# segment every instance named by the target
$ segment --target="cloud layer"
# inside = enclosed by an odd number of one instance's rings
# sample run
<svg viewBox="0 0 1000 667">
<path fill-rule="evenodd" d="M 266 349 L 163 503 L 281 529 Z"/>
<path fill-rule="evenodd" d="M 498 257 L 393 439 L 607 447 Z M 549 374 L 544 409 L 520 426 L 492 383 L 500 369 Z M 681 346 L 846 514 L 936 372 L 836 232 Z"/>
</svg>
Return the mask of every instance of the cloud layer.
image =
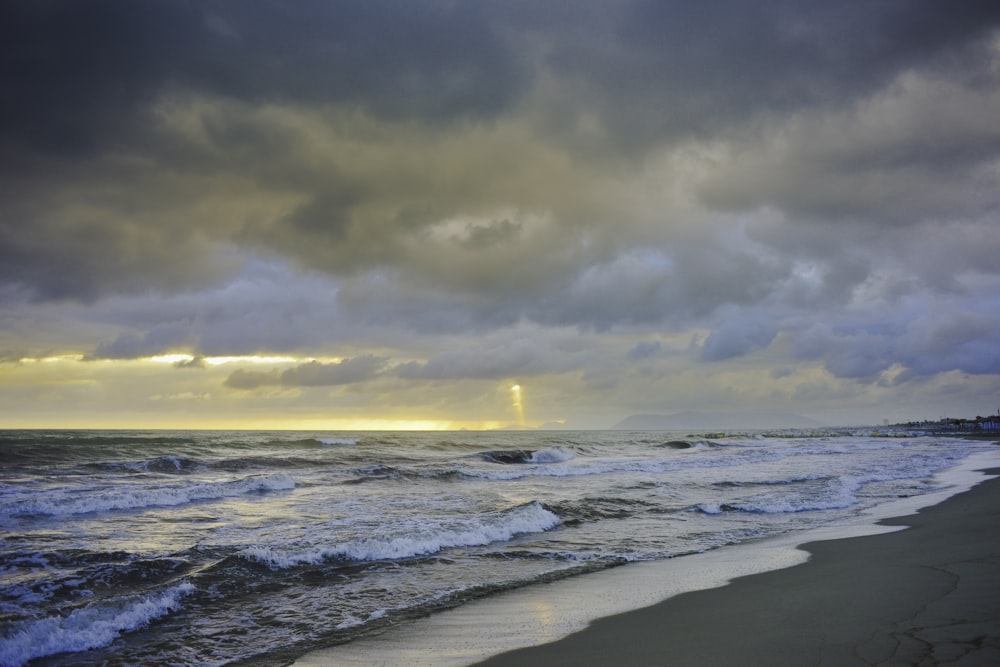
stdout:
<svg viewBox="0 0 1000 667">
<path fill-rule="evenodd" d="M 0 10 L 0 52 L 5 85 L 0 117 L 0 359 L 79 355 L 93 365 L 178 353 L 204 357 L 287 355 L 294 363 L 228 368 L 225 376 L 184 368 L 187 396 L 229 392 L 231 400 L 319 400 L 320 392 L 349 392 L 352 411 L 485 417 L 505 401 L 502 383 L 533 377 L 550 419 L 713 405 L 869 417 L 868 408 L 902 416 L 908 405 L 991 411 L 1000 380 L 1000 236 L 997 232 L 1000 150 L 1000 6 L 986 1 L 784 2 L 625 2 L 621 3 L 411 2 L 116 2 L 7 3 Z M 41 381 L 21 370 L 4 380 L 12 387 Z"/>
</svg>

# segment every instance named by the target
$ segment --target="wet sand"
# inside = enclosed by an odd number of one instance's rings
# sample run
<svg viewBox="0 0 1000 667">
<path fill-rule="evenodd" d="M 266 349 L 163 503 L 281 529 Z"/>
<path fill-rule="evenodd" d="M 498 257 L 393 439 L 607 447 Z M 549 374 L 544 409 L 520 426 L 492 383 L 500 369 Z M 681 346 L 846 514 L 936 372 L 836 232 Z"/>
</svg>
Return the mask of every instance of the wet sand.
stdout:
<svg viewBox="0 0 1000 667">
<path fill-rule="evenodd" d="M 884 524 L 910 527 L 893 533 L 809 543 L 802 547 L 812 555 L 806 564 L 736 579 L 727 586 L 682 594 L 653 606 L 596 620 L 587 628 L 557 641 L 505 653 L 479 663 L 485 667 L 580 666 L 661 666 L 830 665 L 954 665 L 968 667 L 1000 665 L 1000 479 L 993 479 L 910 516 L 885 520 Z"/>
</svg>

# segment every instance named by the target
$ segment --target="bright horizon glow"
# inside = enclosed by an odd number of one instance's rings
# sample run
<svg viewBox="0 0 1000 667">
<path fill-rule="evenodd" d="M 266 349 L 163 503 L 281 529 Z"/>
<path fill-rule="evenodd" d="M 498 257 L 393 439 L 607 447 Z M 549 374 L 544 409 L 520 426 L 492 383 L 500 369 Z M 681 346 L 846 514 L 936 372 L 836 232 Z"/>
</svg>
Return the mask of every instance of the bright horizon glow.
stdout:
<svg viewBox="0 0 1000 667">
<path fill-rule="evenodd" d="M 351 390 L 338 385 L 309 388 L 313 393 L 312 406 L 292 405 L 304 388 L 267 388 L 275 391 L 255 394 L 226 387 L 225 381 L 230 372 L 225 365 L 247 368 L 263 365 L 276 374 L 281 367 L 314 362 L 341 363 L 342 357 L 305 357 L 252 355 L 219 357 L 199 357 L 184 352 L 129 359 L 91 359 L 82 354 L 62 354 L 25 358 L 0 366 L 0 377 L 15 378 L 22 391 L 33 390 L 38 398 L 0 416 L 0 429 L 244 430 L 419 431 L 497 430 L 514 427 L 526 428 L 518 385 L 513 385 L 516 420 L 493 419 L 487 413 L 474 416 L 452 415 L 437 409 L 424 413 L 420 408 L 365 408 L 341 401 Z M 89 409 L 92 400 L 106 400 L 113 388 L 121 387 L 111 406 L 100 412 Z M 264 407 L 263 402 L 280 401 Z M 255 400 L 257 407 L 246 407 Z"/>
<path fill-rule="evenodd" d="M 241 355 L 243 356 L 210 356 L 201 358 L 204 363 L 214 366 L 232 363 L 249 363 L 258 364 L 269 363 L 274 364 L 319 361 L 316 357 L 305 357 L 301 358 L 288 356 Z M 185 353 L 174 353 L 142 358 L 157 363 L 168 363 L 191 362 L 199 358 L 193 355 Z"/>
<path fill-rule="evenodd" d="M 274 419 L 247 420 L 230 418 L 213 421 L 199 419 L 197 425 L 147 415 L 138 417 L 122 418 L 69 419 L 65 422 L 39 424 L 37 420 L 12 420 L 0 425 L 0 430 L 118 430 L 157 431 L 161 430 L 188 431 L 279 431 L 368 432 L 431 431 L 488 431 L 503 430 L 507 425 L 496 421 L 458 421 L 396 418 L 376 419 L 328 418 L 312 418 L 280 420 Z"/>
</svg>

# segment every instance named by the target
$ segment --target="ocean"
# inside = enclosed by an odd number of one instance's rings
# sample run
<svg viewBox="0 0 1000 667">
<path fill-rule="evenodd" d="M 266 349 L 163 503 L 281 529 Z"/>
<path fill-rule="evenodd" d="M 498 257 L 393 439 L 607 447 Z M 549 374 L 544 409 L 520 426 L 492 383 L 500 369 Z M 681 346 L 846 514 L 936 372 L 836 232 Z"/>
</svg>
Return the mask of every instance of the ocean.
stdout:
<svg viewBox="0 0 1000 667">
<path fill-rule="evenodd" d="M 723 433 L 600 431 L 327 433 L 215 431 L 0 431 L 0 665 L 283 664 L 314 649 L 350 642 L 387 627 L 509 589 L 590 573 L 634 562 L 679 558 L 761 538 L 845 522 L 878 505 L 939 490 L 932 475 L 994 446 L 989 442 L 873 429 Z"/>
</svg>

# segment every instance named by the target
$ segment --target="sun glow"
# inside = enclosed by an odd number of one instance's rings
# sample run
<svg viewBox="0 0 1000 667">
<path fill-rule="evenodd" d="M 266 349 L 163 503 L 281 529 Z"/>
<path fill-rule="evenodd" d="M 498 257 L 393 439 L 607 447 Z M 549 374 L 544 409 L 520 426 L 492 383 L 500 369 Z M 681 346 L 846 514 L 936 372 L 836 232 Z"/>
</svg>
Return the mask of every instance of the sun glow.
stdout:
<svg viewBox="0 0 1000 667">
<path fill-rule="evenodd" d="M 234 363 L 269 364 L 296 363 L 304 360 L 294 357 L 283 356 L 241 355 L 243 356 L 214 356 L 199 358 L 206 364 L 212 366 Z M 170 364 L 181 363 L 190 363 L 197 358 L 190 354 L 178 353 L 176 354 L 165 354 L 148 357 L 148 360 L 157 363 L 166 363 Z M 309 358 L 304 361 L 313 361 L 315 358 Z"/>
<path fill-rule="evenodd" d="M 280 355 L 200 356 L 186 351 L 128 359 L 94 358 L 81 354 L 54 354 L 0 361 L 0 401 L 7 407 L 0 416 L 0 428 L 257 429 L 344 431 L 483 431 L 525 426 L 521 386 L 509 382 L 499 388 L 500 399 L 509 390 L 515 416 L 505 410 L 471 413 L 458 406 L 417 403 L 403 406 L 367 402 L 362 383 L 294 387 L 266 384 L 261 391 L 236 391 L 225 384 L 236 368 L 269 379 L 279 377 L 284 368 L 313 361 L 327 365 L 343 362 L 342 357 L 297 357 Z"/>
<path fill-rule="evenodd" d="M 515 384 L 510 387 L 512 398 L 512 404 L 517 420 L 517 424 L 522 427 L 525 426 L 525 420 L 522 396 L 522 389 L 519 384 Z"/>
</svg>

